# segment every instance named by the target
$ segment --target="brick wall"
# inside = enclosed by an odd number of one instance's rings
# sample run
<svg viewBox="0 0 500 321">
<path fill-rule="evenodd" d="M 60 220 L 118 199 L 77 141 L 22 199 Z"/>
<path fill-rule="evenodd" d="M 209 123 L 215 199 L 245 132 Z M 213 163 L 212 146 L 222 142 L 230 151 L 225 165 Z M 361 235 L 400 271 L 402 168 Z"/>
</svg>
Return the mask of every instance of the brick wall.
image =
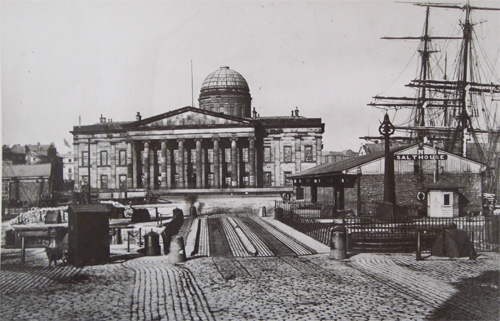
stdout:
<svg viewBox="0 0 500 321">
<path fill-rule="evenodd" d="M 419 191 L 426 192 L 426 186 L 433 182 L 433 175 L 425 175 L 423 181 L 419 180 L 417 175 L 396 175 L 395 179 L 396 183 L 396 197 L 398 205 L 415 207 L 422 211 L 426 211 L 427 202 L 417 200 L 416 196 Z M 477 211 L 481 209 L 481 177 L 479 174 L 465 173 L 460 174 L 442 174 L 441 177 L 460 187 L 459 192 L 462 198 L 469 202 L 462 209 L 462 213 L 469 211 Z M 383 201 L 384 193 L 384 175 L 363 175 L 361 178 L 361 198 L 362 202 L 378 202 Z M 346 189 L 345 197 L 347 201 L 352 201 L 356 200 L 356 188 Z"/>
</svg>

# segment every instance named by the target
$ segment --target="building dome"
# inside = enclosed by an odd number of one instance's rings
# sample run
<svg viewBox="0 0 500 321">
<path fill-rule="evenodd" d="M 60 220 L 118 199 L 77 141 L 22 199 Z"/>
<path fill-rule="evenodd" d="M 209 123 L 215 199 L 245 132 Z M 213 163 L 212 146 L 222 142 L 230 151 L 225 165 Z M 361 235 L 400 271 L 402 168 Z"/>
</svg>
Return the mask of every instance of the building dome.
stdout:
<svg viewBox="0 0 500 321">
<path fill-rule="evenodd" d="M 200 108 L 222 113 L 240 117 L 250 117 L 251 109 L 251 98 L 248 84 L 242 75 L 226 66 L 224 66 L 208 75 L 202 83 L 199 99 Z"/>
</svg>

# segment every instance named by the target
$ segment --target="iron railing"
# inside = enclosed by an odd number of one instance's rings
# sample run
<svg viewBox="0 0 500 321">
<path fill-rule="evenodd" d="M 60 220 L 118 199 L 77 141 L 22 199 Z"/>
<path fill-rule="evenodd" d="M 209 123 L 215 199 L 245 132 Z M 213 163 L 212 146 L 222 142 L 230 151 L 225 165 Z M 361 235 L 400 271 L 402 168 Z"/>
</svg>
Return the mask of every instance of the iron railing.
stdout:
<svg viewBox="0 0 500 321">
<path fill-rule="evenodd" d="M 333 219 L 331 223 L 324 223 L 314 219 L 296 215 L 289 215 L 285 214 L 279 219 L 284 223 L 308 235 L 322 243 L 328 245 L 330 241 L 330 231 L 333 226 L 343 225 L 346 229 L 351 247 L 357 243 L 362 244 L 392 244 L 391 249 L 395 251 L 415 251 L 417 244 L 417 238 L 420 236 L 422 250 L 430 250 L 437 237 L 446 229 L 454 227 L 467 232 L 477 251 L 500 251 L 500 216 L 482 216 L 451 218 L 411 218 L 401 222 L 397 222 L 393 220 L 384 220 L 371 217 L 361 217 Z"/>
</svg>

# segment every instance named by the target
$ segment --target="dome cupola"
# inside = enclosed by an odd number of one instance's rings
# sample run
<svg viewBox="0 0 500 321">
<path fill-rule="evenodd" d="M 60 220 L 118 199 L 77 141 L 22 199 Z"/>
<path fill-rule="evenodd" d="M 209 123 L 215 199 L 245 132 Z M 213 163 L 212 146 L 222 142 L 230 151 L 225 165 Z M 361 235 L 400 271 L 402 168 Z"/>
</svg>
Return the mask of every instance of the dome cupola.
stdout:
<svg viewBox="0 0 500 321">
<path fill-rule="evenodd" d="M 248 85 L 246 81 L 242 75 L 226 66 L 224 66 L 208 75 L 202 83 L 199 99 L 199 104 L 200 108 L 213 111 L 240 117 L 250 117 L 251 113 L 251 97 Z"/>
</svg>

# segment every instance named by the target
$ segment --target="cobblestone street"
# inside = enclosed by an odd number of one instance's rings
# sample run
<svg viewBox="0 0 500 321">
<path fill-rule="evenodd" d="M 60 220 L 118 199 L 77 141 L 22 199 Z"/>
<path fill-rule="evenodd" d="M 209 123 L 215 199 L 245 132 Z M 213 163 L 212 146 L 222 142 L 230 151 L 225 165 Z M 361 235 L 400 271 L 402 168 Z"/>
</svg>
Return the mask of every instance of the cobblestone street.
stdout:
<svg viewBox="0 0 500 321">
<path fill-rule="evenodd" d="M 1 308 L 2 320 L 251 320 L 422 320 L 433 319 L 450 320 L 499 320 L 499 292 L 498 282 L 500 255 L 492 253 L 482 253 L 478 260 L 430 258 L 423 261 L 415 261 L 414 256 L 405 254 L 384 255 L 380 254 L 359 254 L 345 261 L 333 261 L 325 254 L 301 256 L 261 257 L 208 257 L 192 259 L 183 264 L 173 265 L 168 263 L 167 256 L 141 258 L 78 269 L 69 266 L 49 267 L 42 249 L 28 249 L 26 266 L 19 266 L 19 250 L 8 250 L 4 253 L 0 278 L 2 291 Z"/>
</svg>

